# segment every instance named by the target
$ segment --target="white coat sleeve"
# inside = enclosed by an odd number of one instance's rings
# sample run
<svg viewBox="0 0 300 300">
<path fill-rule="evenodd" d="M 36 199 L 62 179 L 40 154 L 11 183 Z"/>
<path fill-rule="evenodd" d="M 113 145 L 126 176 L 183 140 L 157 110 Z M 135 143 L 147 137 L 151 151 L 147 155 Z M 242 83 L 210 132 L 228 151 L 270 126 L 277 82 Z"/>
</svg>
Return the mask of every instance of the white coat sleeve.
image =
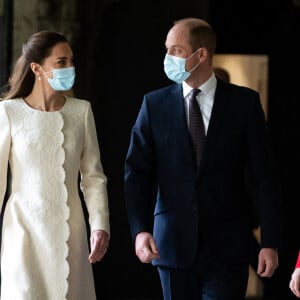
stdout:
<svg viewBox="0 0 300 300">
<path fill-rule="evenodd" d="M 85 134 L 83 152 L 81 158 L 80 166 L 81 180 L 80 184 L 88 212 L 89 216 L 89 222 L 91 231 L 98 229 L 104 230 L 110 235 L 109 213 L 107 189 L 107 179 L 103 171 L 103 168 L 101 163 L 99 146 L 98 141 L 94 117 L 90 103 L 89 103 L 85 118 Z"/>
<path fill-rule="evenodd" d="M 0 209 L 2 208 L 7 186 L 7 177 L 8 163 L 11 144 L 10 122 L 7 114 L 5 108 L 4 102 L 0 102 Z"/>
</svg>

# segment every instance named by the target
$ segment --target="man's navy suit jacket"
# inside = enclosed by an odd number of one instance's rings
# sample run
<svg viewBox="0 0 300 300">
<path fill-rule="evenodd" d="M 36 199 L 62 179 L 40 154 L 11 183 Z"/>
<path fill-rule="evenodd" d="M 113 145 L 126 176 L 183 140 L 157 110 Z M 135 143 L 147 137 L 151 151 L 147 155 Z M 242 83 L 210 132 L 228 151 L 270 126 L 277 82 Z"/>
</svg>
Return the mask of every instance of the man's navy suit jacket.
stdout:
<svg viewBox="0 0 300 300">
<path fill-rule="evenodd" d="M 183 267 L 192 264 L 201 246 L 208 247 L 219 259 L 247 261 L 253 204 L 247 195 L 247 186 L 245 182 L 245 170 L 249 168 L 253 185 L 251 189 L 257 207 L 261 229 L 261 247 L 277 248 L 279 241 L 279 226 L 278 207 L 279 187 L 271 151 L 266 121 L 258 93 L 248 88 L 226 83 L 218 80 L 212 112 L 206 137 L 206 142 L 201 166 L 197 169 L 189 136 L 181 84 L 175 84 L 146 94 L 136 121 L 133 127 L 125 165 L 125 198 L 130 226 L 133 240 L 137 233 L 145 231 L 153 233 L 161 259 L 154 260 L 152 264 L 170 267 Z"/>
</svg>

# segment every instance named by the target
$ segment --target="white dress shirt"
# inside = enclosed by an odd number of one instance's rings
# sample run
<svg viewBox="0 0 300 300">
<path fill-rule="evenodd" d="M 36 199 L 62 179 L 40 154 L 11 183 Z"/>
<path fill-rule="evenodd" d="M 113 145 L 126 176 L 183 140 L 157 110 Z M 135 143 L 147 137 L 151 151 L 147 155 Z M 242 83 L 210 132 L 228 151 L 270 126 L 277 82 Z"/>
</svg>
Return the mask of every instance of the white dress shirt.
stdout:
<svg viewBox="0 0 300 300">
<path fill-rule="evenodd" d="M 217 83 L 216 77 L 213 73 L 210 78 L 203 84 L 198 88 L 202 91 L 196 97 L 198 103 L 199 103 L 205 127 L 205 131 L 207 134 L 207 131 L 211 115 L 213 105 L 214 101 L 214 97 Z M 184 81 L 182 84 L 183 90 L 183 94 L 185 101 L 185 106 L 186 116 L 188 124 L 189 124 L 189 114 L 188 109 L 189 111 L 188 99 L 187 94 L 193 89 Z"/>
</svg>

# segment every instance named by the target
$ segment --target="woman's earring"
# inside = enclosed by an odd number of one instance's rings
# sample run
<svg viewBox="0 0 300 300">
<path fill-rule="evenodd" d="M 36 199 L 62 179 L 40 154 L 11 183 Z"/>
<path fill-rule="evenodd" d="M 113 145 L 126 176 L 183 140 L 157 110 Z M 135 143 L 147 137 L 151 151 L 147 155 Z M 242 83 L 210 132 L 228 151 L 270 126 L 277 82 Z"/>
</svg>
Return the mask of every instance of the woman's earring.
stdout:
<svg viewBox="0 0 300 300">
<path fill-rule="evenodd" d="M 38 76 L 38 80 L 40 81 L 41 80 L 41 76 Z"/>
</svg>

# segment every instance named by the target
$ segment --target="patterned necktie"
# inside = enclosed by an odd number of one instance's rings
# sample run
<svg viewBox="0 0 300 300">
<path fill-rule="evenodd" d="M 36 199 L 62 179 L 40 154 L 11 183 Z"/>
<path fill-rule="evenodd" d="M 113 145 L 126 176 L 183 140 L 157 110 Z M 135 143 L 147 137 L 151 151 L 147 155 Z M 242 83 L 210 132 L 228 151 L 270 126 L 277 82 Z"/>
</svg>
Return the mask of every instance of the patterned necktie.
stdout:
<svg viewBox="0 0 300 300">
<path fill-rule="evenodd" d="M 188 128 L 192 143 L 194 150 L 195 157 L 197 165 L 197 167 L 199 167 L 204 146 L 205 138 L 205 129 L 203 120 L 200 108 L 198 103 L 196 99 L 197 94 L 200 92 L 200 89 L 194 89 L 188 94 L 189 112 L 189 124 Z"/>
</svg>

